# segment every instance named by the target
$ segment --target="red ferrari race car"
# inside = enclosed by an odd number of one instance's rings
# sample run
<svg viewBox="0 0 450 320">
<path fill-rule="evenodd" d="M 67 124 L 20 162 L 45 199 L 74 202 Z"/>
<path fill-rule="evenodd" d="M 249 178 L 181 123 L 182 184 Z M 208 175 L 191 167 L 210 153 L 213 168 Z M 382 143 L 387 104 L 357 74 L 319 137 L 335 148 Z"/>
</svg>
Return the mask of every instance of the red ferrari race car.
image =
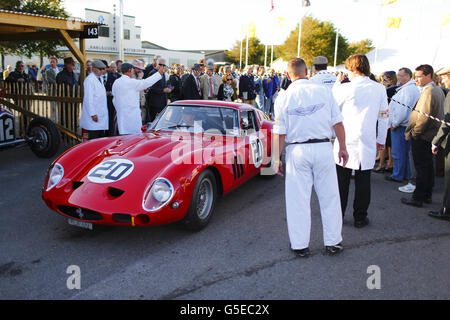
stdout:
<svg viewBox="0 0 450 320">
<path fill-rule="evenodd" d="M 47 173 L 42 194 L 43 199 L 49 208 L 68 218 L 70 224 L 91 229 L 94 224 L 129 226 L 146 226 L 164 224 L 180 220 L 191 230 L 199 230 L 207 225 L 212 215 L 217 197 L 226 194 L 254 176 L 260 174 L 272 176 L 276 173 L 270 167 L 272 124 L 261 111 L 248 105 L 218 101 L 178 101 L 168 105 L 153 123 L 143 128 L 143 133 L 91 140 L 71 148 L 54 161 Z"/>
</svg>

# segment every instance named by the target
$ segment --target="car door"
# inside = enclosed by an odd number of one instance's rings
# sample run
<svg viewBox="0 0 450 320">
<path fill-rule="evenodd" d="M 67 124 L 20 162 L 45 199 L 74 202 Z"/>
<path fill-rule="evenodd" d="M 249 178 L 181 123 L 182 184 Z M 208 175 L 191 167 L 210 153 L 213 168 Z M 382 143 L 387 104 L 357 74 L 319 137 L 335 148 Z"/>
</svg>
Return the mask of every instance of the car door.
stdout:
<svg viewBox="0 0 450 320">
<path fill-rule="evenodd" d="M 241 126 L 243 134 L 243 145 L 241 146 L 240 153 L 244 152 L 243 158 L 245 159 L 243 164 L 244 168 L 244 176 L 248 178 L 252 177 L 260 172 L 264 157 L 264 135 L 261 134 L 259 123 L 253 110 L 243 110 L 241 113 Z"/>
</svg>

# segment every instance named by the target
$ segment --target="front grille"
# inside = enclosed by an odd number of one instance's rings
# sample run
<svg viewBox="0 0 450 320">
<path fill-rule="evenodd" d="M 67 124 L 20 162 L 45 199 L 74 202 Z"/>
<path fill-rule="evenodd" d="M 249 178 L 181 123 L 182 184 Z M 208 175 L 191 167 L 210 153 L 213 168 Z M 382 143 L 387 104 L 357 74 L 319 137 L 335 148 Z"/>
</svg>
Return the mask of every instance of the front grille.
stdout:
<svg viewBox="0 0 450 320">
<path fill-rule="evenodd" d="M 64 206 L 60 205 L 59 207 L 58 205 L 58 210 L 67 215 L 74 218 L 87 221 L 98 221 L 103 219 L 102 215 L 99 213 L 91 210 L 69 206 Z"/>
<path fill-rule="evenodd" d="M 132 222 L 131 215 L 127 214 L 123 214 L 115 213 L 117 214 L 113 214 L 113 219 L 115 222 L 124 223 L 130 223 Z"/>
</svg>

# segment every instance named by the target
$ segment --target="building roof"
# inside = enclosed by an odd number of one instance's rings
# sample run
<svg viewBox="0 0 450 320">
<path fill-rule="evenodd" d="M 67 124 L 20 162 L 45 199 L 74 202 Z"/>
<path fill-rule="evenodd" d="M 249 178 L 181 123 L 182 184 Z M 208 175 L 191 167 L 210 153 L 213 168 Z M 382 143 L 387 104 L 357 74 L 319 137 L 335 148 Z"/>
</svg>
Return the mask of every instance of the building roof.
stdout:
<svg viewBox="0 0 450 320">
<path fill-rule="evenodd" d="M 83 23 L 99 24 L 98 22 L 94 21 L 89 21 L 74 17 L 65 18 L 52 16 L 38 14 L 21 12 L 16 11 L 12 11 L 8 10 L 0 9 L 0 13 L 8 13 L 20 15 L 37 17 L 44 18 L 48 18 L 58 20 L 73 21 L 77 21 Z"/>
</svg>

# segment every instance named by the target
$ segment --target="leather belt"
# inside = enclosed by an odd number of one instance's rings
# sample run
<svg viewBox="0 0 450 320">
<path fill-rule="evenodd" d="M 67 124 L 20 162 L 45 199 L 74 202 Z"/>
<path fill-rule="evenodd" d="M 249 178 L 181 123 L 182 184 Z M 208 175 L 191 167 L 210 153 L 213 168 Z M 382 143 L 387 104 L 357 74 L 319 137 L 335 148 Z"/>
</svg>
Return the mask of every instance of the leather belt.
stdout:
<svg viewBox="0 0 450 320">
<path fill-rule="evenodd" d="M 310 139 L 306 141 L 302 142 L 294 142 L 288 144 L 302 144 L 319 143 L 330 142 L 330 139 L 326 138 L 324 139 Z"/>
</svg>

